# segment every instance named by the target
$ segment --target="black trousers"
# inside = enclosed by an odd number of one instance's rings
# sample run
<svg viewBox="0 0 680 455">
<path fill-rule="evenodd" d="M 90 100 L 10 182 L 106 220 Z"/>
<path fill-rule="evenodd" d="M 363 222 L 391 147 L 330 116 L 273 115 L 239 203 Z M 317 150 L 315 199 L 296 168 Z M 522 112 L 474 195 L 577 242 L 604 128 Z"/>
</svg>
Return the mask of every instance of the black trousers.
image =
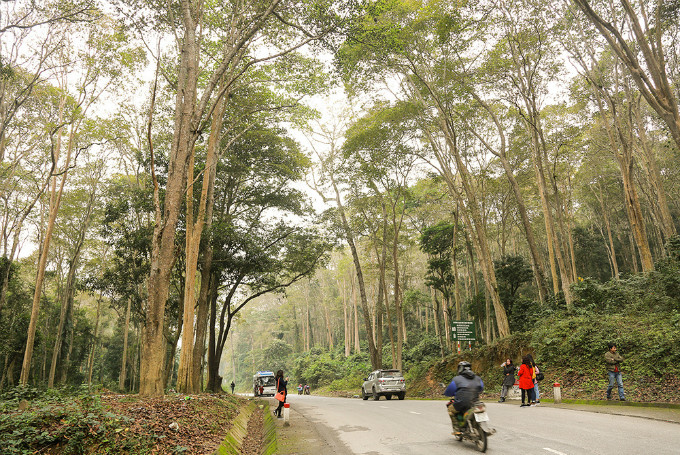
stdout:
<svg viewBox="0 0 680 455">
<path fill-rule="evenodd" d="M 279 401 L 279 404 L 277 408 L 274 412 L 277 416 L 281 416 L 281 413 L 284 406 L 285 401 L 285 397 L 284 396 L 284 401 Z"/>
<path fill-rule="evenodd" d="M 535 392 L 534 388 L 530 388 L 532 389 L 521 389 L 521 392 L 522 404 L 526 403 L 525 402 L 525 396 L 526 394 L 528 400 L 528 404 L 530 404 L 535 401 Z"/>
</svg>

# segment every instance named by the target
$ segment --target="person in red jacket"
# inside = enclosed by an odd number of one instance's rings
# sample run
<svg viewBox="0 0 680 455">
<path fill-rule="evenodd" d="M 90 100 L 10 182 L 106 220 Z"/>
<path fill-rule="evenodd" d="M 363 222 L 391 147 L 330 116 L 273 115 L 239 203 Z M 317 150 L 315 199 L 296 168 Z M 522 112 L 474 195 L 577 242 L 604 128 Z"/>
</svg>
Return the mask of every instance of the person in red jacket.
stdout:
<svg viewBox="0 0 680 455">
<path fill-rule="evenodd" d="M 533 375 L 534 370 L 529 356 L 524 356 L 518 373 L 519 377 L 519 387 L 521 391 L 522 402 L 521 407 L 531 406 L 531 402 L 535 401 Z M 527 398 L 527 402 L 525 405 L 525 396 Z"/>
</svg>

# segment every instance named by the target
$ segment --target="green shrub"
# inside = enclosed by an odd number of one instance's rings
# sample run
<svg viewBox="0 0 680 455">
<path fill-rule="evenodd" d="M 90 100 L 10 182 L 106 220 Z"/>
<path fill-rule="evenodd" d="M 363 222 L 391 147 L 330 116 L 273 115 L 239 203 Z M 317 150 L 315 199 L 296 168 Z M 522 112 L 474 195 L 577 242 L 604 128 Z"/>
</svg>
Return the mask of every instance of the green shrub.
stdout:
<svg viewBox="0 0 680 455">
<path fill-rule="evenodd" d="M 3 395 L 11 399 L 4 403 L 6 408 L 0 416 L 0 445 L 3 449 L 3 454 L 31 454 L 51 446 L 59 446 L 61 454 L 84 454 L 91 445 L 104 442 L 108 432 L 113 430 L 129 419 L 111 413 L 104 409 L 98 395 L 84 394 L 70 396 L 61 391 L 38 392 L 24 388 L 17 388 Z M 16 407 L 12 410 L 6 409 L 14 403 L 30 397 L 30 409 L 20 412 Z"/>
</svg>

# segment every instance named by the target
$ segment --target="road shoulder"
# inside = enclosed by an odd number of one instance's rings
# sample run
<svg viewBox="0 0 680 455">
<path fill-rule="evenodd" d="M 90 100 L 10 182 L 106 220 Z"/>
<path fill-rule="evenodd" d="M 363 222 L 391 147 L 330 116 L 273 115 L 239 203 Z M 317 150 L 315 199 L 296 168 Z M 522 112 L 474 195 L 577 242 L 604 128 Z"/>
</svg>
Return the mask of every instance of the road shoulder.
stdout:
<svg viewBox="0 0 680 455">
<path fill-rule="evenodd" d="M 338 437 L 335 432 L 324 425 L 309 418 L 291 406 L 290 411 L 289 426 L 284 426 L 284 419 L 275 418 L 277 443 L 277 455 L 317 455 L 321 454 L 348 455 L 353 454 L 342 442 Z M 276 400 L 269 400 L 269 412 L 273 413 L 277 406 Z"/>
<path fill-rule="evenodd" d="M 606 402 L 594 403 L 573 403 L 565 402 L 557 404 L 548 401 L 541 402 L 541 406 L 545 406 L 582 411 L 634 417 L 656 420 L 680 424 L 680 409 L 673 407 L 659 407 L 652 404 L 632 403 L 628 405 L 622 403 L 614 402 L 610 404 Z"/>
</svg>

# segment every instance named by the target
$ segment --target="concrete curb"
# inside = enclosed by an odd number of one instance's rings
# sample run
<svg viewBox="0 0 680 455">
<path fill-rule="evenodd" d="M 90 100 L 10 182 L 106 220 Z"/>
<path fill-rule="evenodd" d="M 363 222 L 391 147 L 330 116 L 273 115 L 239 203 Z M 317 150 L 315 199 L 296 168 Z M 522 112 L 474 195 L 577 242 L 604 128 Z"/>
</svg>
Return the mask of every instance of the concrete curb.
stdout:
<svg viewBox="0 0 680 455">
<path fill-rule="evenodd" d="M 628 407 L 649 408 L 676 409 L 680 410 L 680 404 L 671 403 L 651 402 L 617 401 L 619 400 L 598 400 L 576 399 L 563 399 L 560 401 L 564 404 L 593 405 L 606 406 L 617 406 Z M 541 402 L 553 403 L 553 399 L 541 399 Z"/>
</svg>

